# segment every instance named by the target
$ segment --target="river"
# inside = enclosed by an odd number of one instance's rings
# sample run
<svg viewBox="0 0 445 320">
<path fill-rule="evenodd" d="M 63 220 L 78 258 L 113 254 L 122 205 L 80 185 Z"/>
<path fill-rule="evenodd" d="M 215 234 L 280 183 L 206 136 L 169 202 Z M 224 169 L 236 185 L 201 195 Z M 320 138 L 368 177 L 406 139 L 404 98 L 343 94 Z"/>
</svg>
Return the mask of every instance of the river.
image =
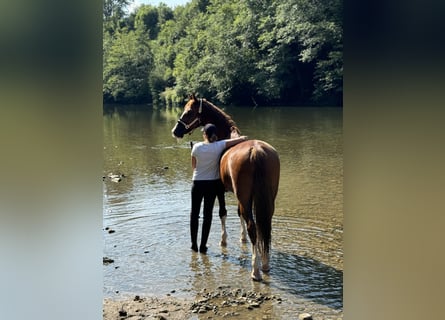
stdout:
<svg viewBox="0 0 445 320">
<path fill-rule="evenodd" d="M 215 204 L 213 224 L 208 242 L 208 255 L 193 253 L 190 249 L 189 223 L 191 175 L 190 154 L 190 141 L 201 141 L 202 135 L 198 130 L 180 140 L 173 139 L 170 133 L 182 110 L 178 109 L 160 110 L 147 106 L 106 106 L 103 117 L 104 149 L 103 227 L 104 255 L 115 261 L 103 267 L 104 297 L 118 297 L 137 294 L 191 297 L 204 288 L 211 289 L 220 286 L 229 286 L 279 295 L 283 302 L 267 312 L 274 318 L 290 319 L 302 312 L 309 312 L 317 319 L 336 319 L 343 316 L 343 165 L 342 108 L 326 108 L 262 107 L 257 108 L 225 107 L 225 111 L 232 116 L 245 136 L 270 142 L 280 154 L 281 167 L 280 184 L 272 226 L 271 271 L 262 282 L 250 281 L 250 244 L 239 243 L 239 222 L 236 212 L 236 201 L 232 193 L 226 193 L 228 216 L 227 229 L 229 238 L 227 248 L 220 248 L 220 225 L 217 200 Z M 123 174 L 120 180 L 108 178 L 110 174 Z"/>
</svg>

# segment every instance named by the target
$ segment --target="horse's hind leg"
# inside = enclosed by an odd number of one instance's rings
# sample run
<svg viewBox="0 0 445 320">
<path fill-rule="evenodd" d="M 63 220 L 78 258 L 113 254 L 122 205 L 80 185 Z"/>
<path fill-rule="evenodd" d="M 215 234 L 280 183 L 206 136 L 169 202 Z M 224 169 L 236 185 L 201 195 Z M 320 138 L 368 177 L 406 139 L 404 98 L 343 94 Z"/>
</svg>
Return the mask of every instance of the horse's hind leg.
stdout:
<svg viewBox="0 0 445 320">
<path fill-rule="evenodd" d="M 260 281 L 262 278 L 260 271 L 260 251 L 258 247 L 257 234 L 256 225 L 254 221 L 252 211 L 252 207 L 250 203 L 245 207 L 240 203 L 239 203 L 238 207 L 240 215 L 247 223 L 247 232 L 251 241 L 252 245 L 252 265 L 251 278 L 256 281 Z"/>
<path fill-rule="evenodd" d="M 252 264 L 251 278 L 256 281 L 261 281 L 262 277 L 260 271 L 260 260 L 261 252 L 259 249 L 257 236 L 256 231 L 256 226 L 254 221 L 251 217 L 247 223 L 247 228 L 250 240 L 251 240 L 252 246 L 252 257 L 251 266 Z"/>
<path fill-rule="evenodd" d="M 265 252 L 265 249 L 264 251 L 262 247 L 260 250 L 260 252 L 262 252 L 261 256 L 262 264 L 262 271 L 264 272 L 268 272 L 270 271 L 270 267 L 269 260 L 270 256 L 269 252 Z"/>
<path fill-rule="evenodd" d="M 240 242 L 245 243 L 247 242 L 247 235 L 246 224 L 244 219 L 241 214 L 239 204 L 238 207 L 238 214 L 240 221 Z"/>
<path fill-rule="evenodd" d="M 262 279 L 262 277 L 259 269 L 260 263 L 260 251 L 257 243 L 255 244 L 252 243 L 252 267 L 251 278 L 256 281 L 261 281 Z"/>
</svg>

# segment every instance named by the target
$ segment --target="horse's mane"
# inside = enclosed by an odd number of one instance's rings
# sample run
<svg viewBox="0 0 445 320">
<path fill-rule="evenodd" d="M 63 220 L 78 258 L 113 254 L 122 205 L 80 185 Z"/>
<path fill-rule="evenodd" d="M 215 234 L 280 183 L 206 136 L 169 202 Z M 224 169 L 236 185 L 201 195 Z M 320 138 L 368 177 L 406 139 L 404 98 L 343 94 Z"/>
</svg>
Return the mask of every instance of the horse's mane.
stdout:
<svg viewBox="0 0 445 320">
<path fill-rule="evenodd" d="M 226 123 L 231 133 L 231 138 L 239 136 L 241 132 L 232 118 L 221 109 L 205 99 L 202 100 L 205 102 L 209 107 L 210 105 L 210 110 L 212 111 L 214 116 L 220 121 Z"/>
</svg>

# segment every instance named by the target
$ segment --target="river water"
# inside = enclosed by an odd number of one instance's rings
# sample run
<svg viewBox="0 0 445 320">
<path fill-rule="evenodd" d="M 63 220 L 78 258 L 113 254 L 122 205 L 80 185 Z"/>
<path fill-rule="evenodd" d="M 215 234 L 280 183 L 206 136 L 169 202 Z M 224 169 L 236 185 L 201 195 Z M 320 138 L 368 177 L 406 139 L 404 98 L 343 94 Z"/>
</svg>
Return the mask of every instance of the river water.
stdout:
<svg viewBox="0 0 445 320">
<path fill-rule="evenodd" d="M 343 248 L 343 177 L 342 108 L 292 108 L 286 107 L 254 108 L 227 107 L 223 110 L 231 115 L 244 135 L 269 142 L 279 151 L 281 163 L 280 184 L 272 226 L 271 271 L 261 282 L 250 281 L 250 244 L 239 243 L 239 225 L 235 199 L 232 193 L 226 193 L 228 216 L 227 222 L 228 248 L 220 248 L 220 225 L 217 200 L 215 204 L 213 224 L 208 242 L 208 255 L 193 253 L 190 249 L 189 222 L 191 177 L 190 152 L 190 141 L 201 141 L 202 135 L 198 130 L 181 140 L 172 139 L 171 130 L 182 111 L 181 109 L 159 110 L 146 106 L 106 106 L 103 117 L 104 137 L 103 229 L 104 255 L 115 261 L 103 266 L 104 297 L 116 298 L 138 294 L 145 295 L 191 297 L 204 288 L 211 290 L 223 285 L 281 296 L 282 302 L 265 311 L 273 319 L 291 319 L 303 312 L 309 312 L 317 319 L 335 319 L 343 317 Z M 109 174 L 124 174 L 120 181 L 109 179 Z"/>
</svg>

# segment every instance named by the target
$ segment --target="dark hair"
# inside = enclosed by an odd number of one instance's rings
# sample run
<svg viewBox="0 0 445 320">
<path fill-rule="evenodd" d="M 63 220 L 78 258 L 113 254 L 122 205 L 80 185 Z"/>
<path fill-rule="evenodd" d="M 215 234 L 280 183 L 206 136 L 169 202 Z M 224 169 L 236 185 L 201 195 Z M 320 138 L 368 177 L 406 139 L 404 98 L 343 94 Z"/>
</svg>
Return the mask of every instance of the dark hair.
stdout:
<svg viewBox="0 0 445 320">
<path fill-rule="evenodd" d="M 208 142 L 214 142 L 218 140 L 218 138 L 216 134 L 214 132 L 211 137 L 209 137 L 206 135 L 208 140 L 210 141 Z"/>
<path fill-rule="evenodd" d="M 216 126 L 210 123 L 207 123 L 202 130 L 205 134 L 209 142 L 213 142 L 217 140 L 218 138 L 216 134 Z"/>
</svg>

